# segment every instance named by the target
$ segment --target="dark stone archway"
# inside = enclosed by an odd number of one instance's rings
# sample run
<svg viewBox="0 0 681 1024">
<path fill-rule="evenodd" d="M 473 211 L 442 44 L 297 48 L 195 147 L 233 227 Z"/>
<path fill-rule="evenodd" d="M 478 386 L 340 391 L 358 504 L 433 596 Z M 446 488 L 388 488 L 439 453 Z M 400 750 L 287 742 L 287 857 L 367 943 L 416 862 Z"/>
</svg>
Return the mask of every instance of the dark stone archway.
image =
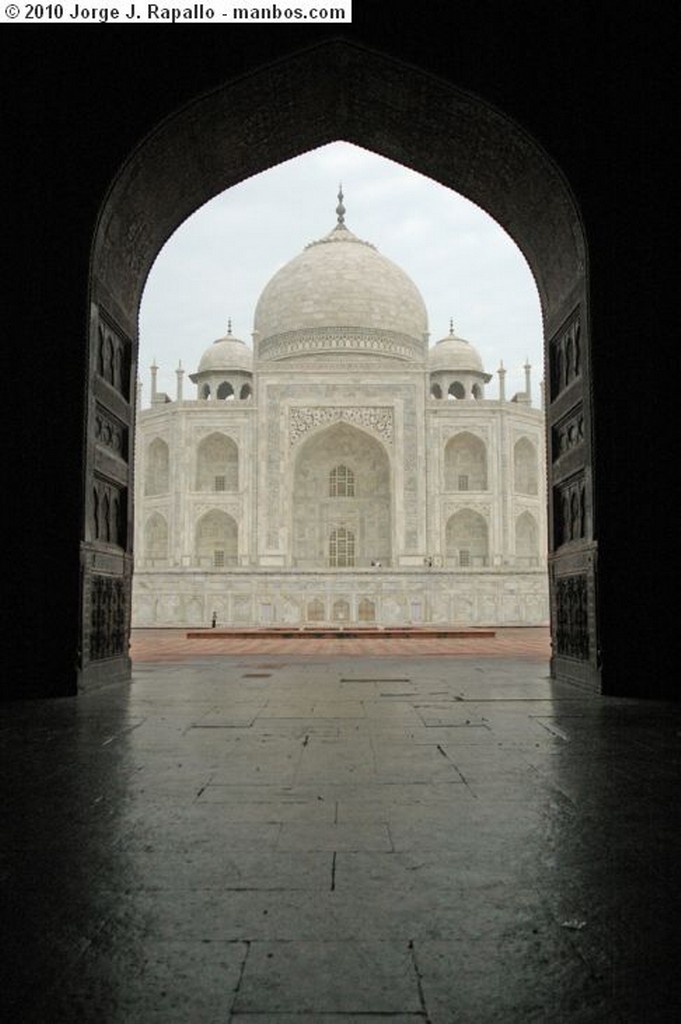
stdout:
<svg viewBox="0 0 681 1024">
<path fill-rule="evenodd" d="M 139 145 L 117 176 L 101 208 L 93 246 L 90 285 L 90 333 L 82 568 L 81 685 L 128 675 L 127 638 L 132 560 L 132 449 L 138 308 L 146 277 L 158 251 L 179 224 L 211 197 L 252 175 L 335 139 L 352 142 L 414 169 L 459 192 L 483 208 L 514 238 L 533 270 L 544 316 L 546 365 L 549 369 L 548 432 L 551 574 L 555 673 L 599 687 L 596 591 L 596 526 L 593 508 L 591 390 L 586 245 L 578 208 L 560 171 L 523 129 L 479 98 L 406 64 L 346 42 L 332 41 L 298 53 L 203 96 L 170 117 Z M 119 518 L 102 524 L 99 508 L 104 496 Z"/>
</svg>

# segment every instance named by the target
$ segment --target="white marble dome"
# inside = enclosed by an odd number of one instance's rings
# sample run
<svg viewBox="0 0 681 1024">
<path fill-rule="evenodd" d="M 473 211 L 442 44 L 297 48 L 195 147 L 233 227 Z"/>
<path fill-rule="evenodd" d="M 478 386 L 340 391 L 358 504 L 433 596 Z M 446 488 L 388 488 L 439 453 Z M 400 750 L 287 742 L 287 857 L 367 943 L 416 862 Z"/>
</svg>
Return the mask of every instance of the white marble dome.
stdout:
<svg viewBox="0 0 681 1024">
<path fill-rule="evenodd" d="M 252 372 L 253 366 L 253 353 L 251 348 L 246 345 L 244 341 L 233 336 L 230 328 L 226 336 L 217 340 L 206 349 L 200 360 L 197 373 L 202 374 L 208 372 L 225 372 L 237 370 Z"/>
<path fill-rule="evenodd" d="M 427 348 L 427 313 L 421 294 L 407 274 L 368 243 L 355 236 L 340 220 L 328 235 L 313 243 L 276 273 L 263 290 L 256 307 L 254 321 L 257 353 L 261 359 L 276 359 L 293 355 L 332 352 L 341 348 L 406 359 L 425 360 Z"/>
<path fill-rule="evenodd" d="M 449 335 L 439 341 L 429 350 L 429 368 L 431 372 L 438 371 L 473 372 L 480 373 L 484 372 L 482 360 L 476 348 L 468 341 L 455 335 L 452 328 Z"/>
</svg>

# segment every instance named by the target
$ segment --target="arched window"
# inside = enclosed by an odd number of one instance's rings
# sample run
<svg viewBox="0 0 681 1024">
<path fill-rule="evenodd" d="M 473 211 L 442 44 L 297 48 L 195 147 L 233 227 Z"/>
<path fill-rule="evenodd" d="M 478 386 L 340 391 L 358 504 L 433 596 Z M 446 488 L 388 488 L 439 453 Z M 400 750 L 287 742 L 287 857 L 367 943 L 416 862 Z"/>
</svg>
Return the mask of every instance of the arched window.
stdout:
<svg viewBox="0 0 681 1024">
<path fill-rule="evenodd" d="M 361 622 L 374 622 L 376 618 L 375 603 L 368 598 L 364 598 L 359 602 L 358 611 L 358 620 Z"/>
<path fill-rule="evenodd" d="M 211 392 L 210 385 L 206 383 L 202 386 L 201 391 L 201 398 L 206 400 L 210 398 Z"/>
<path fill-rule="evenodd" d="M 249 383 L 245 383 L 241 388 L 239 398 L 240 396 L 240 400 L 246 400 L 252 398 L 252 388 Z"/>
<path fill-rule="evenodd" d="M 339 465 L 331 470 L 329 478 L 329 497 L 351 497 L 355 496 L 355 480 L 353 471 L 344 465 Z"/>
<path fill-rule="evenodd" d="M 311 622 L 320 622 L 325 620 L 325 610 L 324 603 L 319 599 L 316 598 L 309 602 L 307 609 L 307 619 Z"/>
<path fill-rule="evenodd" d="M 234 400 L 234 391 L 232 385 L 228 382 L 221 382 L 217 388 L 216 397 L 220 400 Z"/>
<path fill-rule="evenodd" d="M 169 493 L 169 449 L 165 441 L 157 437 L 148 445 L 145 463 L 145 495 L 153 495 Z"/>
<path fill-rule="evenodd" d="M 168 528 L 167 523 L 164 517 L 158 513 L 154 513 L 145 521 L 144 532 L 144 554 L 147 559 L 154 560 L 165 560 L 168 556 Z"/>
<path fill-rule="evenodd" d="M 213 433 L 202 440 L 198 447 L 197 454 L 196 491 L 222 491 L 233 492 L 238 489 L 238 450 L 234 440 L 220 433 Z"/>
<path fill-rule="evenodd" d="M 450 386 L 448 390 L 448 399 L 453 400 L 460 400 L 465 398 L 465 389 L 462 383 L 458 381 L 454 381 Z"/>
<path fill-rule="evenodd" d="M 343 527 L 331 531 L 329 542 L 329 565 L 332 567 L 347 567 L 355 565 L 355 536 L 353 532 Z"/>
<path fill-rule="evenodd" d="M 529 512 L 525 511 L 517 518 L 515 526 L 515 540 L 516 560 L 519 565 L 537 565 L 539 561 L 539 546 L 538 542 L 539 532 L 536 520 Z"/>
<path fill-rule="evenodd" d="M 522 438 L 514 445 L 514 480 L 516 492 L 525 494 L 536 495 L 538 491 L 538 459 L 536 446 L 527 438 Z"/>
<path fill-rule="evenodd" d="M 432 398 L 437 399 L 442 399 L 442 389 L 438 383 L 433 383 L 431 387 L 431 391 L 430 393 Z"/>
<path fill-rule="evenodd" d="M 196 564 L 208 568 L 220 568 L 237 564 L 238 546 L 238 529 L 236 521 L 230 516 L 220 510 L 212 510 L 201 517 L 196 528 Z"/>
<path fill-rule="evenodd" d="M 350 617 L 350 607 L 348 602 L 342 598 L 334 602 L 332 612 L 332 617 L 334 621 L 348 621 Z"/>
<path fill-rule="evenodd" d="M 488 565 L 488 524 L 482 515 L 469 509 L 464 509 L 451 516 L 447 523 L 446 532 L 446 551 L 448 560 L 451 564 L 463 567 L 479 567 Z"/>
<path fill-rule="evenodd" d="M 482 398 L 482 389 L 479 384 L 475 383 L 472 387 L 471 392 L 474 399 L 478 400 Z"/>
<path fill-rule="evenodd" d="M 462 432 L 449 439 L 445 447 L 444 464 L 445 490 L 450 491 L 458 491 L 467 490 L 478 491 L 487 489 L 487 456 L 485 443 L 479 438 L 468 432 Z"/>
</svg>

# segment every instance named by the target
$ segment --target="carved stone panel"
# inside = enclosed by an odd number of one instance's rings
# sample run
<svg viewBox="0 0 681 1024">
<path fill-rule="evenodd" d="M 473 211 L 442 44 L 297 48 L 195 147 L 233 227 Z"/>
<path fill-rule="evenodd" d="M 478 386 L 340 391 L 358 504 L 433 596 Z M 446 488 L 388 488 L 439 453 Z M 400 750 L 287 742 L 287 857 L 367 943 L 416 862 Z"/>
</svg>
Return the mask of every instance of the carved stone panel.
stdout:
<svg viewBox="0 0 681 1024">
<path fill-rule="evenodd" d="M 554 641 L 554 653 L 559 656 L 569 657 L 587 661 L 590 655 L 587 576 L 580 574 L 562 577 L 555 581 L 555 593 L 556 625 Z"/>
<path fill-rule="evenodd" d="M 580 472 L 553 487 L 554 541 L 556 548 L 568 542 L 587 539 L 588 533 L 585 473 Z"/>
<path fill-rule="evenodd" d="M 552 457 L 554 461 L 576 448 L 585 441 L 585 433 L 584 414 L 581 405 L 577 408 L 572 410 L 569 415 L 564 417 L 552 426 Z"/>
<path fill-rule="evenodd" d="M 132 360 L 132 343 L 130 339 L 124 336 L 122 331 L 116 329 L 100 312 L 100 321 L 97 328 L 96 373 L 103 380 L 113 387 L 127 402 L 131 402 L 132 388 L 131 372 Z"/>
<path fill-rule="evenodd" d="M 549 343 L 550 359 L 550 395 L 552 402 L 574 381 L 581 377 L 583 360 L 580 313 L 576 311 L 567 324 L 563 326 Z"/>
<path fill-rule="evenodd" d="M 357 425 L 369 430 L 387 444 L 392 444 L 394 431 L 393 409 L 389 407 L 349 406 L 318 406 L 316 407 L 291 407 L 289 415 L 289 444 L 292 446 L 298 443 L 309 431 L 318 427 L 341 421 Z"/>
<path fill-rule="evenodd" d="M 89 532 L 91 540 L 115 545 L 125 550 L 127 546 L 127 529 L 128 525 L 127 506 L 127 489 L 101 477 L 95 476 L 92 484 L 91 519 Z"/>
<path fill-rule="evenodd" d="M 95 661 L 127 654 L 128 592 L 125 578 L 93 574 L 90 578 L 90 619 L 89 648 L 90 660 Z"/>
<path fill-rule="evenodd" d="M 94 439 L 97 444 L 103 447 L 119 458 L 127 462 L 129 455 L 129 432 L 128 427 L 112 414 L 97 403 L 94 416 Z"/>
</svg>

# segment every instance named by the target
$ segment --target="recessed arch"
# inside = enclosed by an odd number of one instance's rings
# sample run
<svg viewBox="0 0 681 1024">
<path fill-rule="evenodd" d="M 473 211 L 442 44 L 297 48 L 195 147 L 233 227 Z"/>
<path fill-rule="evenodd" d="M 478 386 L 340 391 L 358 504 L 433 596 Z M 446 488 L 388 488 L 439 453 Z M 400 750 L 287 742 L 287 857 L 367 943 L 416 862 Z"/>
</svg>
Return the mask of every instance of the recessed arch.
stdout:
<svg viewBox="0 0 681 1024">
<path fill-rule="evenodd" d="M 147 447 L 144 470 L 144 489 L 146 495 L 158 495 L 168 493 L 169 487 L 169 450 L 167 442 L 161 438 L 154 438 Z"/>
<path fill-rule="evenodd" d="M 314 431 L 299 445 L 293 464 L 291 505 L 292 513 L 293 565 L 308 568 L 366 566 L 377 560 L 386 566 L 390 564 L 392 551 L 391 518 L 392 493 L 390 460 L 384 445 L 366 431 L 341 420 Z"/>
<path fill-rule="evenodd" d="M 239 456 L 237 444 L 229 437 L 219 432 L 214 432 L 201 440 L 197 447 L 196 458 L 196 491 L 236 491 L 238 487 L 238 470 Z"/>
<path fill-rule="evenodd" d="M 479 512 L 469 509 L 463 509 L 451 515 L 446 524 L 446 554 L 448 563 L 454 567 L 469 568 L 478 568 L 487 566 L 489 562 L 488 524 L 484 516 Z"/>
<path fill-rule="evenodd" d="M 528 437 L 522 437 L 514 444 L 514 488 L 516 492 L 529 495 L 538 495 L 539 481 L 539 463 L 536 445 Z"/>
<path fill-rule="evenodd" d="M 144 549 L 142 553 L 144 561 L 149 564 L 154 565 L 165 562 L 168 557 L 168 524 L 166 518 L 158 512 L 154 512 L 146 520 L 144 526 Z"/>
<path fill-rule="evenodd" d="M 445 489 L 449 491 L 478 491 L 487 489 L 487 447 L 484 441 L 469 431 L 460 431 L 447 441 L 444 451 L 444 475 Z"/>
<path fill-rule="evenodd" d="M 200 517 L 196 525 L 195 536 L 195 565 L 198 567 L 219 569 L 235 565 L 237 561 L 238 551 L 238 524 L 232 516 L 218 509 L 212 509 Z"/>
<path fill-rule="evenodd" d="M 104 322 L 122 353 L 122 364 L 135 368 L 138 309 L 146 277 L 158 251 L 182 221 L 207 200 L 248 177 L 313 148 L 342 138 L 411 168 L 464 195 L 487 212 L 510 234 L 525 256 L 537 284 L 544 319 L 546 364 L 555 389 L 572 388 L 572 397 L 585 403 L 587 436 L 584 452 L 590 452 L 590 367 L 586 244 L 578 207 L 560 170 L 524 129 L 485 100 L 403 62 L 346 41 L 334 40 L 299 52 L 203 95 L 166 119 L 136 147 L 111 186 L 100 211 L 92 249 L 89 300 L 93 337 Z M 590 643 L 575 646 L 597 652 L 595 579 L 593 574 L 595 537 L 584 538 L 592 548 L 578 568 L 584 578 L 585 621 Z M 557 375 L 551 371 L 561 336 L 579 324 L 579 373 Z M 84 608 L 94 592 L 94 557 L 84 558 Z M 94 455 L 86 444 L 85 472 L 87 484 L 94 478 Z M 82 536 L 91 536 L 92 502 L 88 498 Z M 558 581 L 564 570 L 560 551 L 556 549 L 552 579 Z M 593 473 L 588 466 L 586 503 L 593 508 Z M 88 382 L 92 393 L 97 372 L 96 359 L 89 360 Z M 556 584 L 553 597 L 559 604 L 573 592 Z M 120 645 L 122 671 L 129 671 L 124 637 Z M 596 678 L 597 667 L 593 659 L 579 670 Z M 83 622 L 83 651 L 89 650 L 87 622 Z M 126 572 L 121 571 L 121 587 L 130 591 Z M 132 531 L 128 530 L 128 556 L 132 555 Z M 135 414 L 129 389 L 131 430 Z M 554 660 L 554 670 L 570 669 Z"/>
<path fill-rule="evenodd" d="M 539 528 L 536 518 L 528 511 L 524 511 L 517 517 L 515 525 L 515 540 L 516 564 L 520 566 L 535 566 L 539 564 Z"/>
</svg>

